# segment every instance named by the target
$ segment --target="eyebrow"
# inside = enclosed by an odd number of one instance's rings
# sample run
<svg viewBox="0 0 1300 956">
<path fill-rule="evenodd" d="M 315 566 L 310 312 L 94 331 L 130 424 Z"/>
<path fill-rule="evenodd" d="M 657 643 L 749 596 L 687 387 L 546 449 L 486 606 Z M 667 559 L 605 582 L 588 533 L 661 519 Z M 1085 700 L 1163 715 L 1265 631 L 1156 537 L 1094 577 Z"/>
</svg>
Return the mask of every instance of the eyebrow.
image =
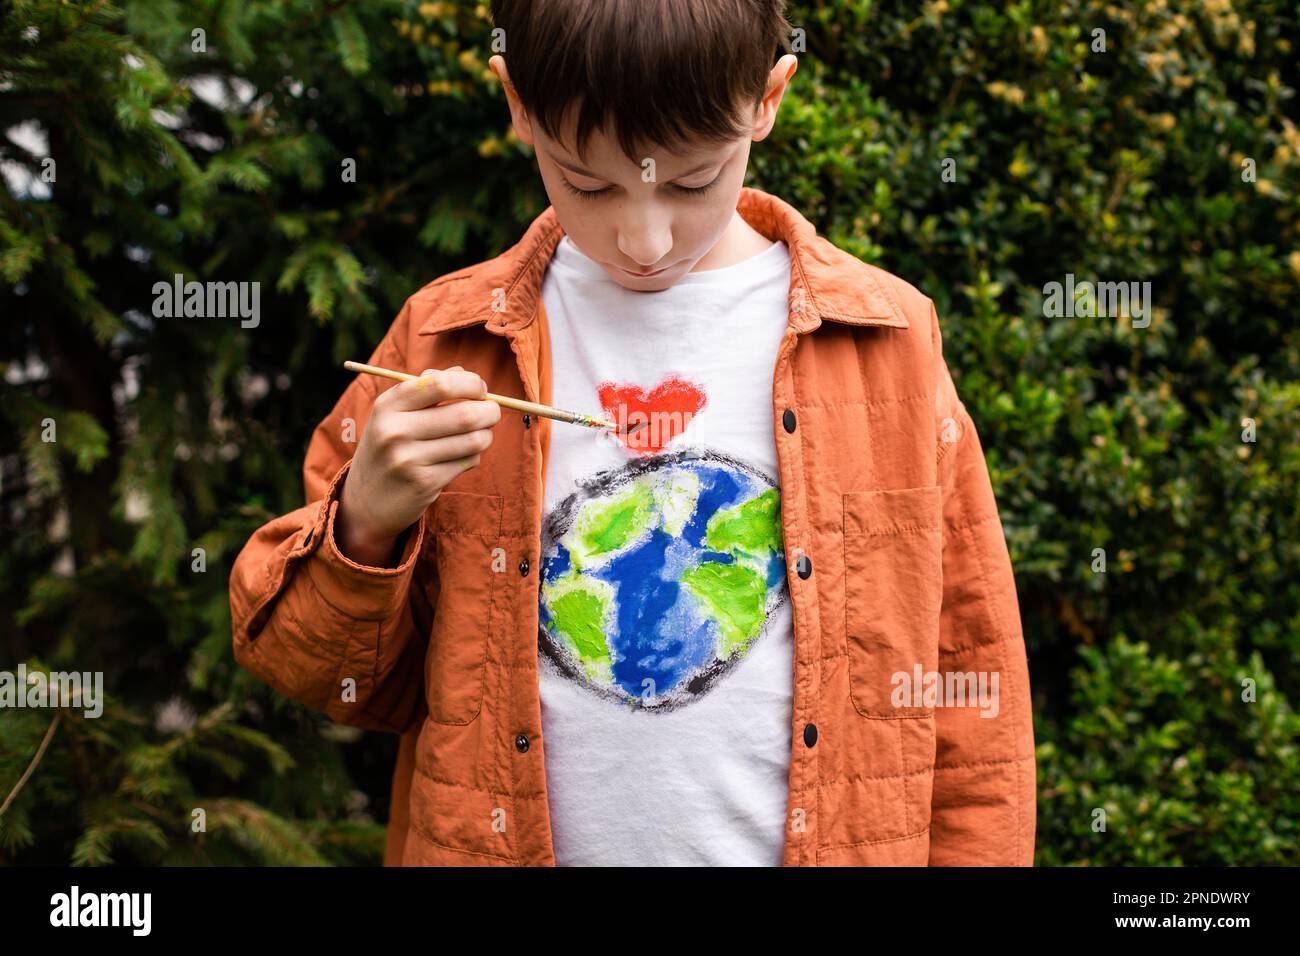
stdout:
<svg viewBox="0 0 1300 956">
<path fill-rule="evenodd" d="M 552 156 L 554 162 L 570 171 L 589 178 L 603 180 L 608 178 L 566 162 L 558 157 Z M 726 160 L 712 160 L 697 166 L 690 170 L 677 174 L 673 179 L 686 177 L 721 164 Z"/>
</svg>

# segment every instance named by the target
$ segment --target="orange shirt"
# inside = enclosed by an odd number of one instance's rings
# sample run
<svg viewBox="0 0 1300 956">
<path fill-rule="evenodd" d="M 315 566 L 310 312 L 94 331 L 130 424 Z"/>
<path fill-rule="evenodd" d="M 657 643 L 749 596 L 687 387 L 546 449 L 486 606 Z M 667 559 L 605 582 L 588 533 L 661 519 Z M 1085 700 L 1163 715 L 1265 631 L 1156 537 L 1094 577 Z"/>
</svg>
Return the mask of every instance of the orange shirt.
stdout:
<svg viewBox="0 0 1300 956">
<path fill-rule="evenodd" d="M 757 189 L 743 188 L 736 209 L 762 235 L 786 242 L 791 255 L 790 316 L 773 371 L 773 418 L 782 493 L 781 520 L 795 637 L 794 696 L 784 861 L 787 865 L 1031 865 L 1035 830 L 1035 767 L 1027 663 L 1012 570 L 979 439 L 948 374 L 933 303 L 909 284 L 832 246 L 790 205 Z M 238 556 L 230 579 L 235 659 L 275 688 L 342 723 L 401 734 L 385 863 L 392 865 L 553 865 L 539 702 L 537 574 L 550 422 L 506 412 L 480 465 L 454 480 L 407 535 L 397 568 L 361 567 L 340 553 L 332 537 L 337 494 L 377 393 L 393 382 L 361 375 L 315 431 L 304 465 L 307 505 L 259 528 Z M 411 296 L 369 362 L 408 371 L 459 365 L 481 374 L 493 392 L 549 403 L 551 391 L 547 320 L 540 296 L 541 281 L 563 231 L 550 208 L 501 256 L 443 276 Z"/>
</svg>

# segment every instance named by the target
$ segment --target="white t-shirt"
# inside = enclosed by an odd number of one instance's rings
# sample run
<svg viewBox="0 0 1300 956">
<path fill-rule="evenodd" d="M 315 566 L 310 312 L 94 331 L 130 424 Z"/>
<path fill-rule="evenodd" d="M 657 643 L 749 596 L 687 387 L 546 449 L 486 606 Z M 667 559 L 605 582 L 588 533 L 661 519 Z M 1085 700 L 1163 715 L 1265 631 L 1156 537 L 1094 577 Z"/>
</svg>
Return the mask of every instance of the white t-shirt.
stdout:
<svg viewBox="0 0 1300 956">
<path fill-rule="evenodd" d="M 783 241 L 728 268 L 689 273 L 668 289 L 647 293 L 624 290 L 564 236 L 542 284 L 552 352 L 553 405 L 649 426 L 626 438 L 556 422 L 551 427 L 541 554 L 539 673 L 545 760 L 555 855 L 560 865 L 781 865 L 783 856 L 792 721 L 793 637 L 781 534 L 778 479 L 771 396 L 776 353 L 787 324 L 790 259 Z"/>
</svg>

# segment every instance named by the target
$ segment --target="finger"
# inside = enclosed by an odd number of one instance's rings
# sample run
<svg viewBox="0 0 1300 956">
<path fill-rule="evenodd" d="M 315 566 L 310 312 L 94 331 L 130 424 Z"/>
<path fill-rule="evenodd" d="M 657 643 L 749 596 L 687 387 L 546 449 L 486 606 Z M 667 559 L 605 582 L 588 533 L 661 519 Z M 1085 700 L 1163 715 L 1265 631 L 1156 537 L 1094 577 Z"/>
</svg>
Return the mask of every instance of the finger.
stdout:
<svg viewBox="0 0 1300 956">
<path fill-rule="evenodd" d="M 462 366 L 456 365 L 458 366 L 451 366 L 444 370 L 449 372 L 454 371 L 462 371 L 464 370 Z M 451 399 L 447 401 L 453 401 L 460 400 L 462 399 Z M 484 391 L 486 391 L 486 385 L 484 385 Z M 441 404 L 447 403 L 446 401 Z M 426 371 L 432 371 L 431 369 Z"/>
<path fill-rule="evenodd" d="M 429 475 L 431 480 L 438 486 L 444 486 L 461 474 L 481 463 L 481 455 L 476 454 L 447 462 L 440 463 L 430 468 Z"/>
<path fill-rule="evenodd" d="M 403 382 L 393 388 L 392 407 L 399 410 L 409 410 L 430 407 L 444 401 L 460 399 L 481 399 L 486 392 L 486 385 L 478 375 L 464 370 L 440 370 L 426 369 L 418 379 Z"/>
<path fill-rule="evenodd" d="M 400 429 L 401 436 L 411 440 L 422 441 L 463 434 L 481 429 L 489 429 L 499 422 L 501 415 L 500 406 L 494 402 L 485 400 L 462 400 L 436 407 L 411 410 L 401 416 Z"/>
<path fill-rule="evenodd" d="M 458 371 L 463 371 L 463 367 L 458 365 L 450 366 L 443 370 L 447 372 Z M 425 370 L 425 374 L 428 374 L 436 370 Z M 461 399 L 451 399 L 450 401 L 456 401 Z M 441 402 L 438 404 L 445 404 L 449 402 Z"/>
<path fill-rule="evenodd" d="M 492 428 L 501 420 L 501 408 L 493 402 L 481 400 L 461 400 L 429 409 L 419 409 L 404 413 L 399 421 L 402 436 L 413 441 L 429 441 Z"/>
<path fill-rule="evenodd" d="M 432 466 L 456 462 L 463 459 L 480 455 L 489 448 L 493 440 L 493 434 L 490 429 L 480 429 L 468 432 L 425 441 L 414 442 L 401 452 L 413 465 Z"/>
</svg>

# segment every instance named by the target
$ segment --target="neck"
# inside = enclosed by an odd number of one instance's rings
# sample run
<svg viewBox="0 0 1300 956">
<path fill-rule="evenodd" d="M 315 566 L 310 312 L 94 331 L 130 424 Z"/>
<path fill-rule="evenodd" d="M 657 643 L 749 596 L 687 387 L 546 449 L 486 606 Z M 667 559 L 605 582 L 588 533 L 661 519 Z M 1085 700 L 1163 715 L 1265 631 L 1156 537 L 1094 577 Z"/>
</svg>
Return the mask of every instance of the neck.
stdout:
<svg viewBox="0 0 1300 956">
<path fill-rule="evenodd" d="M 695 272 L 726 267 L 745 260 L 769 248 L 774 243 L 757 231 L 736 212 L 733 216 L 722 236 L 710 251 L 696 263 L 691 271 Z"/>
</svg>

